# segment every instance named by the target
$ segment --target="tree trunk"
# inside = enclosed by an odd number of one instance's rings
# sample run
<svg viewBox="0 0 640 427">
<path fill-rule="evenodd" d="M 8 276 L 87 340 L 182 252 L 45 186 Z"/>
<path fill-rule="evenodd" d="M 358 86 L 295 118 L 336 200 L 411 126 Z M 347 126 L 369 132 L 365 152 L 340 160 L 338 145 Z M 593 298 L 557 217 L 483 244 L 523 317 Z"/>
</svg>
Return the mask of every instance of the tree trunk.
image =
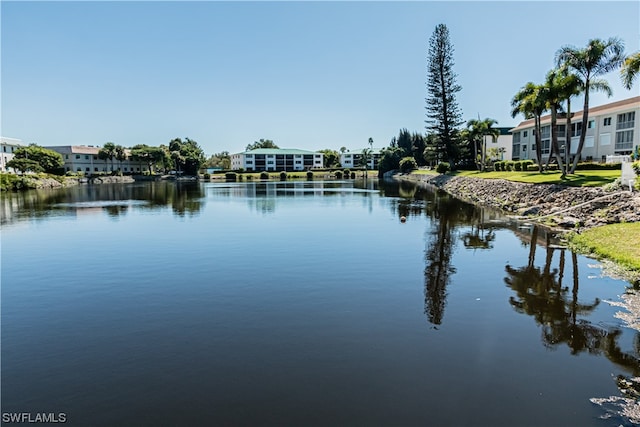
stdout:
<svg viewBox="0 0 640 427">
<path fill-rule="evenodd" d="M 564 165 L 558 144 L 557 125 L 557 109 L 555 105 L 551 109 L 551 138 L 552 152 L 555 154 L 562 177 L 566 176 Z M 551 158 L 551 155 L 548 157 Z"/>
<path fill-rule="evenodd" d="M 576 154 L 573 160 L 573 164 L 569 173 L 573 174 L 575 171 L 580 158 L 581 158 L 581 153 L 585 141 L 588 118 L 589 98 L 589 85 L 585 84 L 583 113 L 582 118 L 582 129 L 579 141 L 579 144 L 576 151 Z M 588 83 L 588 76 L 586 80 Z"/>
<path fill-rule="evenodd" d="M 537 160 L 539 167 L 539 172 L 541 173 L 543 172 L 542 159 L 541 136 L 541 128 L 540 119 L 541 119 L 540 115 L 535 115 L 535 136 L 536 154 Z"/>
<path fill-rule="evenodd" d="M 571 160 L 571 135 L 572 131 L 571 126 L 571 104 L 570 99 L 567 99 L 567 116 L 565 136 L 565 154 L 566 170 L 568 174 L 570 170 Z"/>
</svg>

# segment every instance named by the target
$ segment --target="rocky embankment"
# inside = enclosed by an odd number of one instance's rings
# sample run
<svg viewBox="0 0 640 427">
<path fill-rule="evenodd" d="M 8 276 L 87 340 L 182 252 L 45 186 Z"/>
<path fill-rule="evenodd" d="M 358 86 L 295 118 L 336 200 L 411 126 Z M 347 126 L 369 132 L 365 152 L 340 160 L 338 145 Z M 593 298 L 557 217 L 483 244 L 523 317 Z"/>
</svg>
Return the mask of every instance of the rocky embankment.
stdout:
<svg viewBox="0 0 640 427">
<path fill-rule="evenodd" d="M 632 192 L 623 189 L 607 190 L 603 188 L 573 187 L 558 185 L 520 183 L 497 179 L 487 179 L 441 175 L 426 175 L 410 174 L 408 175 L 395 175 L 396 179 L 403 179 L 435 186 L 461 199 L 480 205 L 499 209 L 510 215 L 528 218 L 554 228 L 569 229 L 576 229 L 620 222 L 640 222 L 640 192 Z"/>
</svg>

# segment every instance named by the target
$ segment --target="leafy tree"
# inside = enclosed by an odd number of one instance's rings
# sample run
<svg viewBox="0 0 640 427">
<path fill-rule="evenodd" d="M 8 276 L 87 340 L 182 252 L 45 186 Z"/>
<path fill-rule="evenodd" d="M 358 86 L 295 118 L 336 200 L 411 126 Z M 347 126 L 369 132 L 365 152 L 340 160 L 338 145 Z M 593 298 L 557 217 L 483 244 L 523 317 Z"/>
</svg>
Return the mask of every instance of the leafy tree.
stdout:
<svg viewBox="0 0 640 427">
<path fill-rule="evenodd" d="M 173 159 L 176 169 L 187 175 L 197 175 L 200 168 L 205 161 L 205 154 L 196 141 L 186 138 L 184 141 L 180 138 L 176 138 L 169 142 L 169 149 L 172 160 Z"/>
<path fill-rule="evenodd" d="M 115 159 L 119 161 L 120 165 L 119 169 L 123 168 L 122 167 L 122 162 L 126 160 L 127 159 L 127 155 L 124 147 L 120 145 L 117 145 L 114 150 L 115 154 L 114 153 Z"/>
<path fill-rule="evenodd" d="M 17 164 L 29 168 L 24 170 L 19 167 L 14 167 L 16 169 L 24 171 L 44 172 L 51 173 L 59 172 L 64 164 L 64 161 L 61 154 L 49 149 L 39 146 L 36 144 L 31 144 L 25 147 L 20 147 L 14 151 L 14 159 L 34 161 L 39 167 L 39 169 L 34 167 L 30 162 L 19 162 Z"/>
<path fill-rule="evenodd" d="M 440 158 L 448 160 L 453 167 L 460 160 L 464 153 L 460 146 L 457 128 L 463 123 L 461 111 L 456 100 L 456 93 L 461 90 L 461 86 L 456 83 L 456 75 L 453 70 L 454 62 L 453 58 L 454 48 L 450 41 L 448 28 L 443 24 L 439 24 L 435 29 L 429 41 L 428 60 L 428 71 L 426 107 L 427 111 L 427 129 L 435 134 L 439 140 L 434 147 Z"/>
<path fill-rule="evenodd" d="M 624 87 L 630 91 L 636 78 L 640 72 L 640 51 L 632 54 L 625 59 L 622 65 L 621 73 L 621 77 L 623 82 Z"/>
<path fill-rule="evenodd" d="M 43 172 L 44 170 L 37 161 L 31 159 L 15 157 L 7 162 L 7 166 L 12 168 L 22 173 L 29 172 Z"/>
<path fill-rule="evenodd" d="M 213 154 L 204 164 L 204 167 L 213 168 L 220 168 L 226 170 L 231 169 L 231 157 L 229 151 L 221 151 L 223 152 Z"/>
<path fill-rule="evenodd" d="M 378 165 L 379 174 L 381 175 L 386 172 L 399 169 L 400 160 L 406 155 L 403 150 L 395 146 L 390 146 L 390 147 L 382 149 L 381 156 Z"/>
<path fill-rule="evenodd" d="M 607 82 L 597 78 L 610 72 L 620 67 L 625 59 L 623 42 L 617 38 L 610 38 L 605 41 L 598 39 L 590 40 L 585 48 L 577 48 L 573 46 L 564 46 L 556 52 L 556 61 L 558 66 L 566 66 L 573 70 L 581 80 L 584 91 L 584 101 L 582 122 L 585 127 L 588 122 L 589 94 L 591 90 L 600 90 L 605 92 L 610 96 L 611 90 Z M 574 173 L 580 159 L 586 136 L 586 132 L 582 132 L 570 172 Z"/>
<path fill-rule="evenodd" d="M 149 146 L 145 144 L 138 144 L 131 148 L 131 157 L 136 161 L 145 162 L 150 173 L 152 173 L 154 166 L 160 164 L 161 166 L 164 162 L 167 155 L 166 151 L 161 147 L 157 147 Z"/>
<path fill-rule="evenodd" d="M 318 151 L 319 153 L 323 153 L 323 166 L 326 168 L 340 167 L 340 155 L 336 150 L 328 149 L 323 149 Z"/>
<path fill-rule="evenodd" d="M 110 160 L 111 162 L 111 172 L 113 172 L 113 160 L 116 154 L 116 145 L 112 142 L 108 142 L 104 144 L 104 146 L 99 150 L 98 154 L 98 158 L 105 161 Z"/>
<path fill-rule="evenodd" d="M 252 144 L 247 145 L 247 146 L 245 151 L 249 151 L 254 149 L 265 148 L 270 148 L 277 149 L 279 148 L 272 140 L 268 139 L 261 139 L 258 141 L 256 141 Z"/>
<path fill-rule="evenodd" d="M 411 136 L 412 143 L 411 148 L 412 155 L 418 166 L 425 166 L 426 162 L 424 156 L 424 151 L 426 147 L 426 140 L 424 136 L 420 133 L 414 132 Z"/>
<path fill-rule="evenodd" d="M 401 159 L 399 165 L 400 170 L 402 173 L 406 173 L 411 171 L 417 169 L 418 166 L 417 163 L 413 157 L 408 156 Z"/>
<path fill-rule="evenodd" d="M 544 87 L 541 85 L 537 85 L 532 82 L 528 82 L 514 97 L 511 102 L 512 110 L 511 115 L 514 117 L 519 114 L 523 114 L 526 119 L 534 118 L 534 130 L 535 138 L 536 158 L 540 173 L 542 173 L 542 163 L 541 130 L 541 116 L 546 110 L 546 102 L 544 98 Z"/>
<path fill-rule="evenodd" d="M 347 148 L 343 146 L 340 148 L 340 153 L 342 153 L 342 154 L 346 152 L 347 150 Z"/>
</svg>

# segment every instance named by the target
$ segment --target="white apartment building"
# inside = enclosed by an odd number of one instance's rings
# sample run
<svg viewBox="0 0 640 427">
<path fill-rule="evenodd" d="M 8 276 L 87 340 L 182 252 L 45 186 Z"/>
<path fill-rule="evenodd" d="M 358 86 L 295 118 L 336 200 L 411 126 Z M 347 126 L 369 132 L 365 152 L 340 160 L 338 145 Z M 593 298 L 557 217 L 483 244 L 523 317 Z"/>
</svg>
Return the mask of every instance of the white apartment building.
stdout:
<svg viewBox="0 0 640 427">
<path fill-rule="evenodd" d="M 640 143 L 640 96 L 590 108 L 587 126 L 582 124 L 582 110 L 571 114 L 571 154 L 575 154 L 579 143 L 580 134 L 585 133 L 585 141 L 581 155 L 581 161 L 604 162 L 609 155 L 627 155 L 632 153 Z M 510 131 L 512 135 L 512 160 L 536 159 L 535 145 L 534 119 L 530 119 L 522 122 Z M 541 138 L 542 156 L 544 162 L 551 154 L 551 136 L 550 115 L 541 117 Z M 566 140 L 566 115 L 559 114 L 557 121 L 558 143 L 563 153 Z"/>
<path fill-rule="evenodd" d="M 365 148 L 350 150 L 340 154 L 340 163 L 343 168 L 357 168 L 362 167 L 362 158 Z M 371 154 L 367 162 L 367 169 L 374 170 L 378 168 L 378 164 L 380 159 L 382 155 L 380 149 L 374 149 L 366 148 L 366 150 L 370 150 Z"/>
<path fill-rule="evenodd" d="M 6 163 L 14 158 L 14 151 L 20 147 L 24 146 L 20 139 L 4 137 L 0 137 L 0 172 L 16 172 L 12 170 L 14 169 L 8 167 Z"/>
<path fill-rule="evenodd" d="M 309 170 L 313 168 L 323 168 L 323 153 L 297 149 L 282 149 L 262 148 L 234 154 L 231 155 L 231 168 L 234 170 L 243 169 L 247 171 L 300 171 Z"/>
<path fill-rule="evenodd" d="M 130 156 L 129 150 L 125 150 L 127 154 L 127 159 L 121 162 L 114 158 L 113 161 L 99 159 L 98 154 L 100 147 L 92 146 L 73 146 L 49 146 L 45 148 L 58 152 L 62 155 L 64 162 L 64 172 L 82 172 L 86 174 L 90 174 L 102 172 L 108 172 L 120 170 L 125 173 L 142 173 L 149 170 L 147 163 L 133 160 Z"/>
</svg>

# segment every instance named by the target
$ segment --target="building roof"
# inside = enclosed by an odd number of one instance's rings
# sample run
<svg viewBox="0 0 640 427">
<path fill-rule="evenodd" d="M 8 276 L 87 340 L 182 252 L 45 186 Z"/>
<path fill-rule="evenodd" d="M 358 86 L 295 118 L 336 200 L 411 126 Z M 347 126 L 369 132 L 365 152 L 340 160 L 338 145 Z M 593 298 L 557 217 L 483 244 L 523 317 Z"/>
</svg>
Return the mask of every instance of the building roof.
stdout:
<svg viewBox="0 0 640 427">
<path fill-rule="evenodd" d="M 625 109 L 624 107 L 640 107 L 640 96 L 634 97 L 599 106 L 589 108 L 589 114 L 605 114 L 611 111 L 611 113 Z M 512 132 L 524 129 L 530 128 L 534 126 L 534 119 L 532 118 L 521 122 L 514 128 L 509 131 Z M 577 121 L 581 121 L 582 114 L 583 110 L 572 113 L 572 117 L 577 118 Z M 541 123 L 550 122 L 552 116 L 546 115 L 541 117 Z"/>
<path fill-rule="evenodd" d="M 256 149 L 247 151 L 239 153 L 237 154 L 252 154 L 257 155 L 255 154 L 278 155 L 296 155 L 323 154 L 317 152 L 305 150 L 297 149 L 293 149 L 277 148 L 279 149 L 271 148 L 260 148 Z"/>
</svg>

